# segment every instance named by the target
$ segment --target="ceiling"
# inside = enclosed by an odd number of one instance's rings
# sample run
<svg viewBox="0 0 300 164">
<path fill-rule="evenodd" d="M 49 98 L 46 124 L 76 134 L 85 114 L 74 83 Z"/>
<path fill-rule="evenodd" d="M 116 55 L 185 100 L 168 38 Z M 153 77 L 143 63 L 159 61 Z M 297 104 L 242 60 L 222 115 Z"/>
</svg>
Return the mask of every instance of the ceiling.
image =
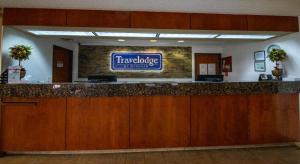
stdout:
<svg viewBox="0 0 300 164">
<path fill-rule="evenodd" d="M 136 11 L 151 11 L 182 12 L 209 13 L 221 13 L 238 14 L 273 15 L 300 16 L 300 0 L 25 0 L 0 0 L 0 6 L 5 7 L 13 7 L 36 8 L 63 8 L 70 9 L 68 8 L 83 9 L 92 9 L 113 10 Z"/>
</svg>

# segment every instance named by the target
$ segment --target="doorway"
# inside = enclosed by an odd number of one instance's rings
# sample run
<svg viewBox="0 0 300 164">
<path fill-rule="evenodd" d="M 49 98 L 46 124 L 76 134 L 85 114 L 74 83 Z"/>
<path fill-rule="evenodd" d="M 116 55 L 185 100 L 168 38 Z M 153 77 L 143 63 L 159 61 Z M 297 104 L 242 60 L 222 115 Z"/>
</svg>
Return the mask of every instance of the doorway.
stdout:
<svg viewBox="0 0 300 164">
<path fill-rule="evenodd" d="M 195 53 L 195 79 L 198 75 L 202 74 L 203 75 L 220 75 L 221 73 L 221 54 L 211 53 Z"/>
<path fill-rule="evenodd" d="M 72 82 L 72 78 L 73 60 L 73 51 L 54 45 L 53 48 L 53 62 L 52 77 L 52 81 L 55 82 Z"/>
</svg>

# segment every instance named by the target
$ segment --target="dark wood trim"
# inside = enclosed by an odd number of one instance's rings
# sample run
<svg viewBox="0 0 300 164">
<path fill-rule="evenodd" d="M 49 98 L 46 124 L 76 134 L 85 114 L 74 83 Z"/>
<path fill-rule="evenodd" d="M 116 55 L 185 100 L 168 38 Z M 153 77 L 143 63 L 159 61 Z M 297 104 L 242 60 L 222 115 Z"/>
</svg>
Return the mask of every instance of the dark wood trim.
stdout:
<svg viewBox="0 0 300 164">
<path fill-rule="evenodd" d="M 161 12 L 131 12 L 131 27 L 134 28 L 141 28 L 160 29 L 190 29 L 190 15 L 187 13 L 181 13 Z"/>
<path fill-rule="evenodd" d="M 299 32 L 299 26 L 298 17 L 292 16 L 275 16 L 253 15 L 243 15 L 221 14 L 193 13 L 158 12 L 130 11 L 116 11 L 94 10 L 84 10 L 62 9 L 44 9 L 22 8 L 4 8 L 3 25 L 19 25 L 42 26 L 53 26 L 76 27 L 101 27 L 124 28 L 136 28 L 159 29 L 186 29 L 209 30 L 222 30 L 245 31 L 270 31 L 293 32 Z"/>
<path fill-rule="evenodd" d="M 299 32 L 299 26 L 298 17 L 284 16 L 275 16 L 255 15 L 249 15 L 247 16 L 248 24 L 248 31 L 280 31 L 295 32 Z"/>
<path fill-rule="evenodd" d="M 113 11 L 93 10 L 68 10 L 66 11 L 67 15 L 67 26 L 74 27 L 96 27 L 117 28 L 130 28 L 131 26 L 130 22 L 131 16 L 130 12 L 124 11 Z"/>
<path fill-rule="evenodd" d="M 247 31 L 248 29 L 248 25 L 247 16 L 245 15 L 241 15 L 221 14 L 191 14 L 191 29 L 193 29 L 198 30 L 196 29 L 205 30 L 230 30 Z"/>
<path fill-rule="evenodd" d="M 4 8 L 3 15 L 3 25 L 19 25 L 40 26 L 66 26 L 67 18 L 66 10 L 62 9 L 51 9 L 31 8 Z"/>
</svg>

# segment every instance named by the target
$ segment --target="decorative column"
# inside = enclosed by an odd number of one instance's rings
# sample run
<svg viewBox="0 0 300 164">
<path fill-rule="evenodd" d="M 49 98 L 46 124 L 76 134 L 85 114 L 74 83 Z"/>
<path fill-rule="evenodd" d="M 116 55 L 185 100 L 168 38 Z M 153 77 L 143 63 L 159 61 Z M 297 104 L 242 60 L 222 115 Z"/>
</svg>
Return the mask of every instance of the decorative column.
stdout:
<svg viewBox="0 0 300 164">
<path fill-rule="evenodd" d="M 3 8 L 0 8 L 0 75 L 2 72 L 1 68 L 2 66 L 2 44 L 3 28 Z M 0 127 L 1 125 L 1 120 L 2 116 L 1 115 L 2 111 L 1 107 L 2 105 L 2 98 L 0 94 Z M 0 157 L 2 157 L 6 154 L 0 150 Z M 2 135 L 0 131 L 0 136 Z"/>
<path fill-rule="evenodd" d="M 3 8 L 0 8 L 0 75 L 2 73 L 2 69 L 1 71 L 2 65 L 2 43 L 3 45 L 2 41 L 3 37 L 2 39 L 3 33 Z"/>
</svg>

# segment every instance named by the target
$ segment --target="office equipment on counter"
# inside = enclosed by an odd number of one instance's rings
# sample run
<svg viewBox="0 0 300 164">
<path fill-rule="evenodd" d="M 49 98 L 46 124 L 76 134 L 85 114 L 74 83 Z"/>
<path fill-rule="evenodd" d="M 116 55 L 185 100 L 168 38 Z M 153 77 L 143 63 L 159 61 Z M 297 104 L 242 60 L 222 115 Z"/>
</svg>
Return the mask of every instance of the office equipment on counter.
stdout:
<svg viewBox="0 0 300 164">
<path fill-rule="evenodd" d="M 117 76 L 113 75 L 91 75 L 93 76 L 88 76 L 88 82 L 91 83 L 96 83 L 111 82 L 116 82 L 117 80 Z"/>
<path fill-rule="evenodd" d="M 0 83 L 3 84 L 7 84 L 8 82 L 8 69 L 7 69 L 2 73 L 1 74 L 0 79 Z"/>
<path fill-rule="evenodd" d="M 200 81 L 211 82 L 223 82 L 224 78 L 224 75 L 198 75 L 196 79 L 196 81 Z"/>
<path fill-rule="evenodd" d="M 259 81 L 269 81 L 273 80 L 273 78 L 271 74 L 260 74 L 259 77 Z"/>
</svg>

